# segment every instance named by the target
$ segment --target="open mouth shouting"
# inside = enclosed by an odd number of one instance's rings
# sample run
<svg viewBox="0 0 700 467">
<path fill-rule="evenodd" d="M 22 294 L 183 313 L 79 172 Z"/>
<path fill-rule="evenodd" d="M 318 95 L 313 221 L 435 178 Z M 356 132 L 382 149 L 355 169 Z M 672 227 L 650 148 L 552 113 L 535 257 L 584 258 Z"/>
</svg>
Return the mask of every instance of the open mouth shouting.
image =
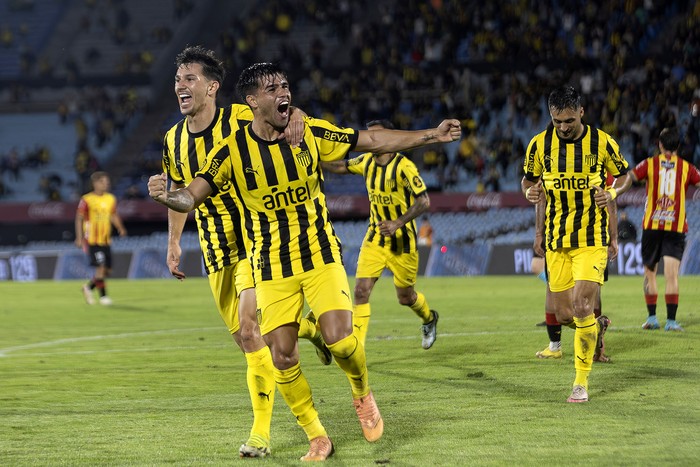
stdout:
<svg viewBox="0 0 700 467">
<path fill-rule="evenodd" d="M 289 112 L 290 104 L 288 99 L 283 99 L 279 104 L 277 108 L 277 110 L 281 118 L 285 120 L 289 118 Z"/>
<path fill-rule="evenodd" d="M 185 112 L 183 111 L 188 110 L 192 107 L 192 96 L 188 92 L 184 92 L 180 91 L 182 92 L 178 92 L 178 98 L 180 106 L 181 112 Z"/>
</svg>

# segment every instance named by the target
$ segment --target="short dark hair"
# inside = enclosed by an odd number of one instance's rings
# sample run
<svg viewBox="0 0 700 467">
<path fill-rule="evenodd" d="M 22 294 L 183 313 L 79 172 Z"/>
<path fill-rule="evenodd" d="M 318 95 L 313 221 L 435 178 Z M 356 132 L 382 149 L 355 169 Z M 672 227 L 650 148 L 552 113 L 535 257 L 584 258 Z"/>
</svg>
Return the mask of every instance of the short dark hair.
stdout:
<svg viewBox="0 0 700 467">
<path fill-rule="evenodd" d="M 373 120 L 366 123 L 366 127 L 368 128 L 372 126 L 376 126 L 379 125 L 386 129 L 393 129 L 395 128 L 391 121 L 390 121 L 386 119 L 375 119 L 377 120 Z"/>
<path fill-rule="evenodd" d="M 222 61 L 217 58 L 214 51 L 205 48 L 199 45 L 187 47 L 175 57 L 175 64 L 178 68 L 183 65 L 197 63 L 202 66 L 203 73 L 206 78 L 212 81 L 216 81 L 222 84 L 226 75 L 226 71 Z"/>
<path fill-rule="evenodd" d="M 665 150 L 674 152 L 677 151 L 680 145 L 680 133 L 677 127 L 666 127 L 661 131 L 659 137 L 659 141 Z"/>
<path fill-rule="evenodd" d="M 261 62 L 260 63 L 256 63 L 243 70 L 238 80 L 236 87 L 237 92 L 240 98 L 244 102 L 246 102 L 246 96 L 253 93 L 261 85 L 263 78 L 279 75 L 283 77 L 286 81 L 287 77 L 286 74 L 277 63 Z"/>
<path fill-rule="evenodd" d="M 561 86 L 550 93 L 548 100 L 548 107 L 560 112 L 566 109 L 571 109 L 578 110 L 581 106 L 581 95 L 571 86 Z"/>
<path fill-rule="evenodd" d="M 103 171 L 94 171 L 90 176 L 90 181 L 93 188 L 94 190 L 94 185 L 99 181 L 105 178 L 109 179 L 109 175 L 107 172 Z"/>
</svg>

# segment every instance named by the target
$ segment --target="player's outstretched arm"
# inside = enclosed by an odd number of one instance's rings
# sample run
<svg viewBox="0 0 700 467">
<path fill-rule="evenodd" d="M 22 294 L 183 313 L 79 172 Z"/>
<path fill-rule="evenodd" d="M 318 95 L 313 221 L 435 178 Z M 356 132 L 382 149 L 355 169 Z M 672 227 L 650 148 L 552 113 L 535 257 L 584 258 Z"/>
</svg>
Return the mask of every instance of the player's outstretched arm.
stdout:
<svg viewBox="0 0 700 467">
<path fill-rule="evenodd" d="M 167 191 L 167 177 L 165 173 L 150 176 L 148 183 L 149 194 L 151 198 L 160 203 L 175 211 L 184 213 L 192 211 L 202 203 L 207 197 L 211 195 L 212 190 L 208 183 L 201 177 L 195 177 L 187 187 L 171 191 Z"/>
<path fill-rule="evenodd" d="M 453 119 L 447 119 L 442 121 L 438 127 L 430 129 L 409 131 L 403 130 L 376 129 L 372 130 L 360 130 L 358 136 L 358 141 L 355 148 L 356 151 L 367 151 L 375 153 L 385 153 L 401 151 L 423 146 L 434 143 L 446 143 L 459 140 L 461 136 L 461 126 L 459 120 Z"/>
<path fill-rule="evenodd" d="M 341 160 L 337 161 L 322 161 L 321 164 L 323 171 L 339 174 L 348 174 L 350 173 L 347 167 L 347 164 L 345 160 Z"/>
</svg>

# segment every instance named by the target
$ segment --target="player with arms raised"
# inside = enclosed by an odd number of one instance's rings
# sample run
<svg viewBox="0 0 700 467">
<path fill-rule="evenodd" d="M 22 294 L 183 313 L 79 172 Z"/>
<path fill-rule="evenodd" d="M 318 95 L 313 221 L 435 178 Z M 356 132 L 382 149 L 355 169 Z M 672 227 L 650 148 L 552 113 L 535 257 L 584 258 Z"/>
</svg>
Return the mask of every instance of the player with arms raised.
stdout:
<svg viewBox="0 0 700 467">
<path fill-rule="evenodd" d="M 278 388 L 310 441 L 309 452 L 301 459 L 307 461 L 324 460 L 333 453 L 333 446 L 314 406 L 310 387 L 300 368 L 297 341 L 297 330 L 305 298 L 317 315 L 323 336 L 338 365 L 345 373 L 350 383 L 354 404 L 365 438 L 371 442 L 378 440 L 383 434 L 383 421 L 370 388 L 364 347 L 352 331 L 352 306 L 347 277 L 342 263 L 341 246 L 330 221 L 324 193 L 321 160 L 340 160 L 351 150 L 382 152 L 397 151 L 436 142 L 448 142 L 460 138 L 461 130 L 458 120 L 445 120 L 438 128 L 415 131 L 378 130 L 370 132 L 339 128 L 324 120 L 307 118 L 302 142 L 296 149 L 279 138 L 288 123 L 291 94 L 286 76 L 278 66 L 260 62 L 243 71 L 236 88 L 254 112 L 253 122 L 238 131 L 208 160 L 208 164 L 186 188 L 169 192 L 165 189 L 163 176 L 153 176 L 149 181 L 149 193 L 152 198 L 180 212 L 191 211 L 211 194 L 223 189 L 232 189 L 240 200 L 248 256 L 253 267 L 261 330 L 272 352 Z"/>
</svg>

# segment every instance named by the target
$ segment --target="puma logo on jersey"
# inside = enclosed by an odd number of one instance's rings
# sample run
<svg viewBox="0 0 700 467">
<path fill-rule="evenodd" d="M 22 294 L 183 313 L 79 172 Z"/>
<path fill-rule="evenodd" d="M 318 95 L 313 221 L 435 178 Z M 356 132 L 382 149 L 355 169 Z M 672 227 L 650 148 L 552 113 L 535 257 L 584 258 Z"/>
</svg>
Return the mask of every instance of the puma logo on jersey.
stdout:
<svg viewBox="0 0 700 467">
<path fill-rule="evenodd" d="M 257 177 L 259 175 L 257 170 L 256 170 L 251 167 L 246 167 L 245 169 L 245 173 L 252 174 L 256 175 Z"/>
</svg>

